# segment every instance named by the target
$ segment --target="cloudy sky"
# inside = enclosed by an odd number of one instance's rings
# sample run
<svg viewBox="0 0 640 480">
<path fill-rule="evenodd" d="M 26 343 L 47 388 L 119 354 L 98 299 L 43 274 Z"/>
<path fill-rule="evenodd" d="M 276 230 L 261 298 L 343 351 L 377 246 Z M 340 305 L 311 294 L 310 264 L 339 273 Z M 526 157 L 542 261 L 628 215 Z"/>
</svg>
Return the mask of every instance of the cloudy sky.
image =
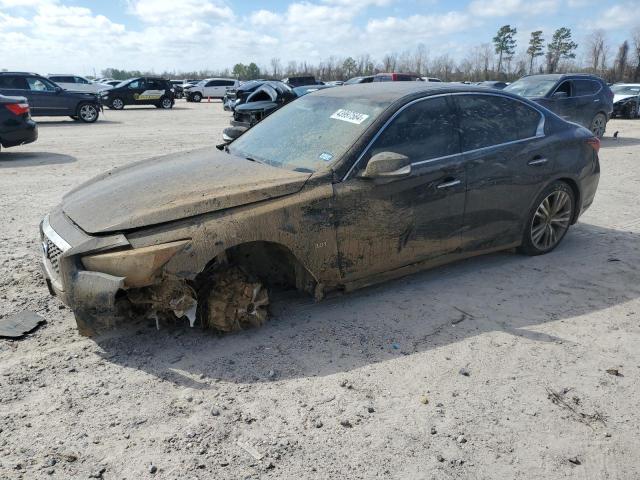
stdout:
<svg viewBox="0 0 640 480">
<path fill-rule="evenodd" d="M 379 59 L 386 53 L 414 48 L 419 42 L 426 45 L 432 57 L 446 53 L 461 59 L 471 46 L 490 41 L 499 26 L 508 23 L 517 27 L 523 46 L 532 30 L 542 29 L 548 39 L 558 26 L 571 26 L 576 42 L 584 44 L 587 35 L 595 28 L 604 29 L 613 48 L 630 35 L 631 29 L 640 25 L 637 0 L 311 0 L 307 1 L 155 0 L 0 0 L 0 69 L 35 71 L 41 73 L 67 72 L 91 74 L 107 67 L 161 71 L 166 70 L 215 69 L 253 61 L 266 67 L 272 57 L 279 57 L 285 65 L 288 60 L 305 60 L 315 63 L 332 55 L 342 56 L 368 53 Z"/>
</svg>

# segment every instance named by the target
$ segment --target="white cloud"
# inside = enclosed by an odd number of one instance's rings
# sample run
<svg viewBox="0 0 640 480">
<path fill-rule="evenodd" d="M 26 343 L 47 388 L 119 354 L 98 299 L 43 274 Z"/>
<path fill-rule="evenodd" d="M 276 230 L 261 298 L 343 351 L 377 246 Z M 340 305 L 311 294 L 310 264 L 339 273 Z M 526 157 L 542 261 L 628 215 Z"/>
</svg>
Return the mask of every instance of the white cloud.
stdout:
<svg viewBox="0 0 640 480">
<path fill-rule="evenodd" d="M 584 23 L 584 27 L 591 29 L 606 29 L 613 30 L 634 27 L 640 27 L 640 19 L 637 14 L 638 9 L 638 5 L 633 2 L 615 4 L 608 8 L 598 15 L 594 16 L 594 19 Z"/>
<path fill-rule="evenodd" d="M 157 24 L 162 23 L 176 23 L 191 22 L 199 19 L 212 20 L 229 20 L 233 18 L 233 12 L 230 7 L 220 3 L 208 0 L 182 0 L 178 2 L 174 0 L 129 0 L 129 7 L 130 11 L 144 22 Z"/>
<path fill-rule="evenodd" d="M 554 13 L 557 9 L 559 5 L 559 0 L 537 0 L 533 1 L 527 0 L 503 0 L 499 1 L 493 0 L 473 0 L 469 5 L 468 9 L 471 14 L 481 17 L 503 17 L 512 16 L 525 17 L 531 15 L 537 15 Z"/>
<path fill-rule="evenodd" d="M 268 10 L 261 9 L 252 13 L 249 18 L 252 24 L 258 26 L 274 26 L 282 22 L 282 16 Z"/>
</svg>

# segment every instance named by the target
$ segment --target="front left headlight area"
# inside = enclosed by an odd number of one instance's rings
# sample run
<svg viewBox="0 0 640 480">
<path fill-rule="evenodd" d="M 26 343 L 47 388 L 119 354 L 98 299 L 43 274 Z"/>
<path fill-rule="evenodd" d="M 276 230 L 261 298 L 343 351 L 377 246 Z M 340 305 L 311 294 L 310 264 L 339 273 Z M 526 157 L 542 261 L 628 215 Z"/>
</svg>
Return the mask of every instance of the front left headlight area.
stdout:
<svg viewBox="0 0 640 480">
<path fill-rule="evenodd" d="M 103 273 L 124 278 L 125 286 L 129 288 L 138 288 L 152 285 L 160 274 L 163 266 L 177 253 L 182 250 L 190 244 L 190 240 L 182 240 L 173 242 L 139 248 L 87 255 L 81 258 L 81 262 L 86 270 Z"/>
</svg>

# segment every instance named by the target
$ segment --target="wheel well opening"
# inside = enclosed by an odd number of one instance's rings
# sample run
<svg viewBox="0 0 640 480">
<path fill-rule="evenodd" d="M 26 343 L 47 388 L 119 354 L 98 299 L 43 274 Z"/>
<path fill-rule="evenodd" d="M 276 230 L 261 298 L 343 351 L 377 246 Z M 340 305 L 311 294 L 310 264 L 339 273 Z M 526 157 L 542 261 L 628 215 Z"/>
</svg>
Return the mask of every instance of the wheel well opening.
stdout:
<svg viewBox="0 0 640 480">
<path fill-rule="evenodd" d="M 574 208 L 573 217 L 570 224 L 575 224 L 579 216 L 581 203 L 581 198 L 580 191 L 576 182 L 569 178 L 561 178 L 559 180 L 565 183 L 572 189 L 574 196 L 575 203 Z"/>
<path fill-rule="evenodd" d="M 224 267 L 224 265 L 234 265 L 239 267 L 248 274 L 272 289 L 287 290 L 296 289 L 313 295 L 317 281 L 288 248 L 280 244 L 269 242 L 259 241 L 241 244 L 230 248 L 210 262 L 198 277 L 207 276 L 207 272 Z"/>
</svg>

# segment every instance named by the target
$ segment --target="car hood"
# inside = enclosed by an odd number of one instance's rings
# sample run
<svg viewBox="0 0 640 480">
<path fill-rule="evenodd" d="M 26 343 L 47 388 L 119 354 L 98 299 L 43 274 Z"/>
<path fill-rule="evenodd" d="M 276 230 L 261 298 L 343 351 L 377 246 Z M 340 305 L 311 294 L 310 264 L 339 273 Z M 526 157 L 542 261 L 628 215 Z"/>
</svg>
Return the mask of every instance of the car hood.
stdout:
<svg viewBox="0 0 640 480">
<path fill-rule="evenodd" d="M 630 95 L 624 95 L 616 94 L 613 99 L 613 103 L 616 103 L 622 100 L 628 99 L 629 98 L 635 97 L 639 96 L 634 94 Z"/>
<path fill-rule="evenodd" d="M 85 183 L 70 192 L 63 198 L 62 209 L 67 216 L 87 233 L 98 233 L 118 231 L 143 227 L 278 197 L 299 191 L 311 175 L 265 165 L 234 156 L 214 148 L 208 148 L 154 158 L 112 170 Z"/>
</svg>

